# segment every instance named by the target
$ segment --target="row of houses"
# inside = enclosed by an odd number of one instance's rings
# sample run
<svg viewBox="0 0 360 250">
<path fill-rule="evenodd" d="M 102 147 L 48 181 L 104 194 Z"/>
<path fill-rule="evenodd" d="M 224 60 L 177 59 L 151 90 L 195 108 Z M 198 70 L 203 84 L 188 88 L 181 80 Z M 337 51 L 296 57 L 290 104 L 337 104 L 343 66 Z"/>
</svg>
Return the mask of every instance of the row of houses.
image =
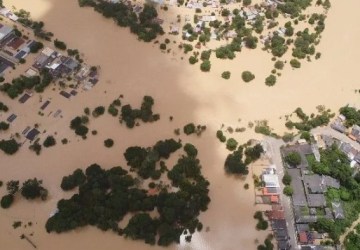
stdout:
<svg viewBox="0 0 360 250">
<path fill-rule="evenodd" d="M 283 250 L 287 250 L 291 249 L 289 241 L 290 237 L 289 236 L 287 224 L 285 217 L 285 212 L 283 208 L 280 204 L 280 191 L 281 193 L 279 178 L 276 172 L 276 166 L 272 165 L 262 170 L 261 178 L 263 185 L 261 189 L 261 196 L 263 203 L 271 204 L 271 209 L 266 211 L 265 214 L 268 218 L 270 222 L 274 237 L 277 241 L 278 249 Z"/>
<path fill-rule="evenodd" d="M 318 243 L 325 237 L 324 234 L 315 231 L 311 229 L 310 224 L 316 222 L 320 218 L 326 218 L 332 220 L 341 220 L 345 219 L 344 210 L 341 201 L 334 201 L 329 204 L 326 201 L 326 192 L 330 189 L 340 189 L 340 185 L 339 181 L 329 176 L 315 174 L 310 171 L 308 159 L 311 157 L 316 161 L 320 161 L 319 147 L 320 148 L 333 146 L 331 142 L 327 136 L 317 136 L 317 142 L 323 141 L 323 143 L 312 145 L 302 140 L 298 143 L 281 148 L 281 154 L 284 157 L 293 152 L 297 152 L 301 157 L 301 163 L 295 167 L 289 166 L 284 162 L 287 173 L 291 176 L 291 186 L 293 190 L 292 199 L 291 199 L 298 242 L 304 249 L 310 248 L 311 249 L 321 248 Z"/>
</svg>

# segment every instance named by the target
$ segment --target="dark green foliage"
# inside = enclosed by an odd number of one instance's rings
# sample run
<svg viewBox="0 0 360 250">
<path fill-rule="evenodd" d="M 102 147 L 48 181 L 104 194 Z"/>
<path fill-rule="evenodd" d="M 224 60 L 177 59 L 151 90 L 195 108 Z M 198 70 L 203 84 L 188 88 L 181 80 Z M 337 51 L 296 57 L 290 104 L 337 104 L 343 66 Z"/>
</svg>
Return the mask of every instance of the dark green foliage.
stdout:
<svg viewBox="0 0 360 250">
<path fill-rule="evenodd" d="M 284 187 L 283 193 L 287 196 L 292 196 L 293 192 L 294 192 L 292 187 L 288 185 Z"/>
<path fill-rule="evenodd" d="M 221 130 L 218 130 L 216 134 L 217 138 L 221 141 L 219 142 L 225 142 L 226 140 L 226 138 Z"/>
<path fill-rule="evenodd" d="M 200 67 L 201 71 L 206 72 L 210 71 L 211 67 L 211 62 L 209 60 L 205 60 L 201 63 Z"/>
<path fill-rule="evenodd" d="M 290 65 L 294 68 L 300 68 L 301 67 L 301 63 L 296 59 L 291 59 L 290 61 Z"/>
<path fill-rule="evenodd" d="M 33 179 L 29 179 L 24 182 L 21 189 L 21 194 L 24 198 L 29 199 L 35 199 L 41 197 L 42 200 L 46 200 L 47 196 L 47 190 L 43 187 L 42 186 L 42 181 L 35 178 Z"/>
<path fill-rule="evenodd" d="M 65 43 L 64 42 L 57 39 L 55 39 L 54 42 L 54 46 L 59 49 L 62 50 L 66 50 L 67 47 Z"/>
<path fill-rule="evenodd" d="M 242 160 L 243 154 L 243 148 L 241 147 L 240 146 L 237 150 L 232 153 L 228 155 L 225 161 L 225 169 L 226 173 L 231 174 L 238 174 L 247 175 L 249 171 L 246 165 Z"/>
<path fill-rule="evenodd" d="M 303 131 L 301 134 L 300 138 L 303 139 L 307 140 L 305 141 L 310 141 L 311 137 L 311 134 L 307 131 Z"/>
<path fill-rule="evenodd" d="M 276 61 L 275 65 L 274 66 L 276 69 L 281 70 L 282 70 L 284 66 L 284 62 L 280 61 Z"/>
<path fill-rule="evenodd" d="M 158 153 L 159 157 L 161 157 L 167 159 L 169 158 L 170 154 L 176 151 L 182 147 L 181 143 L 176 141 L 173 139 L 167 139 L 163 141 L 162 140 L 157 142 L 154 146 L 153 149 Z"/>
<path fill-rule="evenodd" d="M 170 154 L 178 150 L 182 145 L 178 142 L 172 139 L 168 139 L 163 141 L 159 141 L 155 144 L 153 148 L 149 148 L 147 149 L 139 147 L 129 147 L 124 154 L 126 161 L 127 159 L 127 164 L 137 171 L 138 175 L 145 179 L 154 176 L 156 169 L 156 162 L 160 160 L 160 158 L 165 158 L 165 159 L 169 158 Z"/>
<path fill-rule="evenodd" d="M 114 142 L 112 139 L 109 138 L 105 140 L 104 143 L 105 147 L 109 148 L 113 146 Z"/>
<path fill-rule="evenodd" d="M 6 194 L 8 195 L 4 195 L 1 199 L 1 202 L 0 203 L 2 208 L 6 209 L 9 208 L 12 204 L 14 200 L 14 195 L 12 194 Z"/>
<path fill-rule="evenodd" d="M 164 32 L 161 26 L 156 22 L 154 22 L 158 15 L 156 10 L 154 6 L 146 4 L 144 4 L 142 12 L 141 11 L 137 17 L 136 13 L 133 10 L 132 6 L 122 2 L 117 3 L 113 3 L 106 1 L 79 0 L 79 4 L 81 7 L 85 6 L 89 6 L 94 8 L 94 10 L 100 13 L 107 18 L 112 18 L 119 26 L 124 27 L 130 27 L 130 31 L 138 36 L 138 39 L 142 40 L 146 42 L 150 42 L 158 36 L 156 35 L 162 35 Z"/>
<path fill-rule="evenodd" d="M 267 237 L 264 242 L 264 245 L 259 245 L 257 248 L 257 250 L 273 250 L 274 248 L 274 246 L 271 241 L 272 239 L 272 237 Z"/>
<path fill-rule="evenodd" d="M 356 250 L 359 248 L 360 244 L 360 224 L 357 224 L 354 231 L 351 231 L 346 237 L 344 241 L 345 248 L 348 250 Z"/>
<path fill-rule="evenodd" d="M 235 55 L 233 47 L 231 45 L 228 45 L 220 47 L 215 50 L 216 57 L 222 59 L 234 59 L 235 57 Z"/>
<path fill-rule="evenodd" d="M 11 180 L 12 181 L 8 181 L 7 184 L 7 191 L 11 194 L 13 195 L 18 192 L 19 188 L 19 181 Z"/>
<path fill-rule="evenodd" d="M 285 42 L 286 42 L 284 38 L 280 36 L 276 33 L 274 33 L 274 34 L 270 41 L 270 44 L 266 44 L 266 47 L 271 49 L 272 54 L 275 56 L 280 57 L 285 54 L 288 48 L 288 47 Z"/>
<path fill-rule="evenodd" d="M 168 177 L 173 184 L 180 189 L 175 192 L 170 192 L 165 189 L 161 190 L 159 194 L 149 195 L 147 191 L 136 186 L 135 179 L 119 166 L 106 171 L 96 164 L 89 166 L 85 172 L 85 181 L 79 185 L 79 192 L 67 200 L 63 199 L 58 202 L 58 212 L 46 222 L 46 230 L 50 232 L 54 231 L 60 233 L 88 225 L 93 225 L 104 231 L 111 230 L 119 234 L 132 239 L 142 240 L 146 243 L 152 245 L 156 243 L 162 246 L 167 246 L 174 242 L 179 242 L 180 236 L 185 229 L 194 234 L 196 229 L 201 230 L 202 225 L 197 218 L 201 211 L 205 211 L 210 201 L 208 194 L 209 183 L 201 174 L 199 160 L 194 157 L 195 148 L 187 145 L 188 156 L 182 156 L 175 165 L 168 173 Z M 153 148 L 129 147 L 125 153 L 125 157 L 131 167 L 138 168 L 150 161 L 157 162 L 160 158 L 153 155 L 158 153 Z M 119 228 L 119 222 L 130 212 L 132 217 L 123 229 Z M 154 217 L 149 215 L 155 208 L 158 212 L 158 216 Z"/>
<path fill-rule="evenodd" d="M 272 74 L 270 75 L 265 79 L 265 83 L 267 86 L 271 86 L 275 85 L 276 81 L 277 80 L 275 75 Z"/>
<path fill-rule="evenodd" d="M 128 225 L 124 228 L 124 235 L 133 239 L 136 240 L 142 239 L 143 240 L 148 244 L 153 245 L 156 243 L 156 239 L 155 239 L 157 227 L 157 220 L 153 220 L 148 213 L 139 213 L 135 215 L 129 220 L 129 221 Z"/>
<path fill-rule="evenodd" d="M 119 111 L 116 107 L 115 105 L 111 104 L 110 104 L 107 111 L 108 111 L 108 113 L 115 117 L 116 116 L 118 115 Z"/>
<path fill-rule="evenodd" d="M 15 229 L 21 226 L 22 224 L 22 222 L 20 221 L 14 221 L 13 225 L 12 225 L 14 229 Z"/>
<path fill-rule="evenodd" d="M 226 173 L 231 174 L 238 174 L 247 175 L 249 171 L 248 170 L 247 166 L 251 163 L 255 161 L 260 158 L 261 155 L 264 151 L 261 145 L 259 144 L 258 144 L 253 147 L 249 147 L 245 148 L 245 156 L 247 157 L 243 161 L 244 149 L 242 146 L 239 146 L 237 150 L 227 156 L 225 163 L 225 169 Z"/>
<path fill-rule="evenodd" d="M 222 76 L 222 78 L 226 79 L 230 79 L 231 73 L 230 71 L 224 71 L 221 76 Z"/>
<path fill-rule="evenodd" d="M 284 185 L 290 185 L 292 180 L 291 174 L 290 176 L 287 171 L 286 173 L 285 171 L 284 177 L 283 175 L 282 181 Z"/>
<path fill-rule="evenodd" d="M 81 185 L 86 181 L 86 177 L 81 169 L 76 169 L 71 175 L 65 176 L 62 178 L 61 187 L 64 191 L 70 190 L 76 187 Z"/>
<path fill-rule="evenodd" d="M 86 126 L 82 125 L 78 126 L 75 130 L 75 134 L 79 135 L 80 136 L 86 136 L 88 132 L 88 128 Z"/>
<path fill-rule="evenodd" d="M 250 35 L 245 37 L 244 38 L 245 46 L 250 49 L 255 49 L 257 47 L 258 39 L 256 36 L 252 36 Z"/>
<path fill-rule="evenodd" d="M 7 112 L 9 110 L 8 106 L 4 104 L 4 103 L 0 101 L 0 111 Z"/>
<path fill-rule="evenodd" d="M 73 130 L 75 130 L 75 134 L 79 135 L 80 136 L 86 136 L 86 135 L 88 132 L 88 128 L 84 125 L 82 124 L 84 120 L 79 116 L 78 116 L 71 120 L 70 124 L 70 128 Z"/>
<path fill-rule="evenodd" d="M 226 148 L 231 151 L 234 151 L 236 148 L 238 144 L 238 142 L 233 138 L 229 138 L 226 143 Z"/>
<path fill-rule="evenodd" d="M 292 54 L 295 57 L 300 59 L 304 59 L 307 55 L 313 55 L 315 54 L 315 50 L 314 43 L 316 42 L 317 34 L 314 33 L 310 34 L 308 29 L 306 29 L 302 32 L 298 32 L 294 43 L 295 47 Z M 291 65 L 295 68 L 299 67 Z"/>
<path fill-rule="evenodd" d="M 34 41 L 30 47 L 30 52 L 33 53 L 38 53 L 38 51 L 42 49 L 44 47 L 43 43 L 35 41 Z"/>
<path fill-rule="evenodd" d="M 3 122 L 0 122 L 0 131 L 3 130 L 4 130 L 4 131 L 9 129 L 9 124 L 5 122 L 1 121 Z"/>
<path fill-rule="evenodd" d="M 301 157 L 299 153 L 294 151 L 295 152 L 291 152 L 287 155 L 286 155 L 284 159 L 286 163 L 293 167 L 297 167 L 295 166 L 300 165 L 301 161 Z"/>
<path fill-rule="evenodd" d="M 189 59 L 189 63 L 192 64 L 194 64 L 198 62 L 198 60 L 195 56 L 191 56 Z"/>
<path fill-rule="evenodd" d="M 186 125 L 185 125 L 183 129 L 183 130 L 186 135 L 191 135 L 189 134 L 195 133 L 196 128 L 194 124 L 195 123 L 190 123 Z"/>
<path fill-rule="evenodd" d="M 204 60 L 209 60 L 211 55 L 211 50 L 206 50 L 201 52 L 201 57 L 200 55 L 201 60 L 206 61 Z"/>
<path fill-rule="evenodd" d="M 198 153 L 198 151 L 194 145 L 187 143 L 186 145 L 185 143 L 184 150 L 187 154 L 187 156 L 192 157 L 196 157 Z"/>
<path fill-rule="evenodd" d="M 152 107 L 154 105 L 154 101 L 152 97 L 150 96 L 144 96 L 143 101 L 141 105 L 141 109 L 132 109 L 131 105 L 127 104 L 127 105 L 122 106 L 121 113 L 121 117 L 123 121 L 125 121 L 127 127 L 130 128 L 134 128 L 136 119 L 140 119 L 144 122 L 151 122 L 156 121 L 160 118 L 159 114 L 153 114 Z"/>
<path fill-rule="evenodd" d="M 255 80 L 255 75 L 253 74 L 249 71 L 245 71 L 243 72 L 242 73 L 242 78 L 244 82 L 249 82 L 253 80 L 254 78 Z"/>
<path fill-rule="evenodd" d="M 56 145 L 56 141 L 54 137 L 52 136 L 46 136 L 48 137 L 44 140 L 43 145 L 45 147 L 50 147 Z"/>
<path fill-rule="evenodd" d="M 15 154 L 18 150 L 19 149 L 19 145 L 14 139 L 10 139 L 8 140 L 1 140 L 0 143 L 0 149 L 6 154 L 11 155 Z"/>
<path fill-rule="evenodd" d="M 259 230 L 266 230 L 268 227 L 268 222 L 264 220 L 262 212 L 258 211 L 256 212 L 255 213 L 253 217 L 258 220 L 258 223 L 256 225 L 256 229 Z"/>
<path fill-rule="evenodd" d="M 161 43 L 160 46 L 161 51 L 162 50 L 166 50 L 166 44 L 165 43 Z"/>
<path fill-rule="evenodd" d="M 358 110 L 355 108 L 347 106 L 345 106 L 340 108 L 339 112 L 346 117 L 345 124 L 348 127 L 350 127 L 356 124 L 356 125 L 360 125 L 360 110 Z"/>
<path fill-rule="evenodd" d="M 105 111 L 105 107 L 103 106 L 99 106 L 97 107 L 92 111 L 92 115 L 95 117 L 97 117 L 103 115 Z"/>
<path fill-rule="evenodd" d="M 251 5 L 252 1 L 250 0 L 243 0 L 243 6 L 247 6 Z"/>
<path fill-rule="evenodd" d="M 330 122 L 330 118 L 334 117 L 335 114 L 331 113 L 331 111 L 329 110 L 325 110 L 325 108 L 321 110 L 319 110 L 319 114 L 316 115 L 309 118 L 309 116 L 305 114 L 301 108 L 298 108 L 294 111 L 298 117 L 301 121 L 302 122 L 294 122 L 290 121 L 290 120 L 286 122 L 285 126 L 291 129 L 294 127 L 299 130 L 305 131 L 309 131 L 313 128 L 320 126 L 326 125 Z"/>
<path fill-rule="evenodd" d="M 247 163 L 248 164 L 257 160 L 261 157 L 261 155 L 264 151 L 264 150 L 261 144 L 257 144 L 253 147 L 247 147 L 245 150 L 245 157 L 246 155 L 245 163 Z"/>
</svg>

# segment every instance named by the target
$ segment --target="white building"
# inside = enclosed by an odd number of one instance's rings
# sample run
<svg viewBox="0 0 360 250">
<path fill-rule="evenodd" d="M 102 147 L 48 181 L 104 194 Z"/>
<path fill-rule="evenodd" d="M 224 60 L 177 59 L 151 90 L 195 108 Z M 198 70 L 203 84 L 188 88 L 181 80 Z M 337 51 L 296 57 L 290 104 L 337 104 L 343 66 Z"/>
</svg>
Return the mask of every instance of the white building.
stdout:
<svg viewBox="0 0 360 250">
<path fill-rule="evenodd" d="M 269 188 L 273 187 L 278 188 L 280 187 L 278 176 L 274 174 L 266 174 L 262 175 L 263 182 L 265 183 L 265 187 L 271 187 Z"/>
</svg>

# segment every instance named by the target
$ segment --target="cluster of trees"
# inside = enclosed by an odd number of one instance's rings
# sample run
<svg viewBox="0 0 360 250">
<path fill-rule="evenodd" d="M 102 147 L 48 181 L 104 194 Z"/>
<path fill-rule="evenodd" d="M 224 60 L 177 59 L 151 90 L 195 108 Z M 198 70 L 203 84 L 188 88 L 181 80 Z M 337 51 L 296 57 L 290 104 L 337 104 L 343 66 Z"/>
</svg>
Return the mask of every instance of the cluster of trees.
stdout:
<svg viewBox="0 0 360 250">
<path fill-rule="evenodd" d="M 43 146 L 46 147 L 51 147 L 55 145 L 56 145 L 56 141 L 54 137 L 52 136 L 47 136 L 43 143 Z"/>
<path fill-rule="evenodd" d="M 15 139 L 4 140 L 4 139 L 0 141 L 0 150 L 1 150 L 6 154 L 11 155 L 15 154 L 18 150 L 20 146 L 16 141 Z"/>
<path fill-rule="evenodd" d="M 284 4 L 281 4 L 277 7 L 282 13 L 291 15 L 292 18 L 298 17 L 302 12 L 304 10 L 308 7 L 311 6 L 311 0 L 284 0 Z"/>
<path fill-rule="evenodd" d="M 275 85 L 275 84 L 277 80 L 276 76 L 272 74 L 270 75 L 265 79 L 265 83 L 267 86 L 271 86 Z"/>
<path fill-rule="evenodd" d="M 345 215 L 345 219 L 335 221 L 321 218 L 312 226 L 320 232 L 327 232 L 332 240 L 338 244 L 340 235 L 357 219 L 360 211 L 360 175 L 354 175 L 353 170 L 350 165 L 350 162 L 345 154 L 339 150 L 335 143 L 332 147 L 320 151 L 321 157 L 320 162 L 312 161 L 309 162 L 311 170 L 315 173 L 324 175 L 328 175 L 338 180 L 339 180 L 341 186 L 340 190 L 328 190 L 327 195 L 328 200 L 332 201 L 334 200 L 338 201 L 341 199 L 343 204 Z"/>
<path fill-rule="evenodd" d="M 350 232 L 346 237 L 344 241 L 345 248 L 348 250 L 355 250 L 359 248 L 360 244 L 360 224 L 358 224 L 353 231 Z"/>
<path fill-rule="evenodd" d="M 7 112 L 9 109 L 7 105 L 0 101 L 0 111 Z"/>
<path fill-rule="evenodd" d="M 7 123 L 3 121 L 1 121 L 0 124 L 0 132 L 1 130 L 5 131 L 9 129 L 10 125 Z"/>
<path fill-rule="evenodd" d="M 138 36 L 139 39 L 144 41 L 149 42 L 156 38 L 158 34 L 159 35 L 165 34 L 162 28 L 156 21 L 158 14 L 154 6 L 148 4 L 144 4 L 142 12 L 140 12 L 138 16 L 133 10 L 132 6 L 122 2 L 114 3 L 106 1 L 100 0 L 79 0 L 79 4 L 81 7 L 88 6 L 93 7 L 95 11 L 101 13 L 104 17 L 108 18 L 112 18 L 119 26 L 124 27 L 130 27 L 130 31 Z"/>
<path fill-rule="evenodd" d="M 254 78 L 255 80 L 255 75 L 253 74 L 249 71 L 243 71 L 241 77 L 242 75 L 242 80 L 245 82 L 249 82 L 253 80 Z"/>
<path fill-rule="evenodd" d="M 47 198 L 48 192 L 42 185 L 42 180 L 39 180 L 35 178 L 33 179 L 29 179 L 27 180 L 23 183 L 21 188 L 20 188 L 18 180 L 14 180 L 7 182 L 7 188 L 8 194 L 4 195 L 1 199 L 1 207 L 5 209 L 10 207 L 12 204 L 14 200 L 16 193 L 20 192 L 22 196 L 28 200 L 32 200 L 37 198 L 41 198 L 42 200 L 46 200 Z"/>
<path fill-rule="evenodd" d="M 295 151 L 293 151 L 286 155 L 284 159 L 286 163 L 290 165 L 291 167 L 295 167 L 301 164 L 301 157 L 299 153 Z"/>
<path fill-rule="evenodd" d="M 51 39 L 53 35 L 53 33 L 45 31 L 43 28 L 44 28 L 44 23 L 41 21 L 35 21 L 31 20 L 30 16 L 30 12 L 21 9 L 18 11 L 14 13 L 20 18 L 17 21 L 23 25 L 32 29 L 35 36 L 48 41 L 51 41 Z"/>
<path fill-rule="evenodd" d="M 187 135 L 193 134 L 197 134 L 199 136 L 206 130 L 206 126 L 204 125 L 196 125 L 193 123 L 190 123 L 186 124 L 183 128 L 183 132 Z"/>
<path fill-rule="evenodd" d="M 138 175 L 144 179 L 152 178 L 153 179 L 159 179 L 161 175 L 166 169 L 165 165 L 160 163 L 160 169 L 156 167 L 161 158 L 168 159 L 171 154 L 176 151 L 182 147 L 181 143 L 176 141 L 173 139 L 168 139 L 163 141 L 159 141 L 151 148 L 145 148 L 136 146 L 134 147 L 130 147 L 125 151 L 124 156 L 127 161 L 127 165 L 131 167 L 132 170 L 136 171 Z"/>
<path fill-rule="evenodd" d="M 345 123 L 344 121 L 345 126 L 350 127 L 354 125 L 360 125 L 360 110 L 355 109 L 357 108 L 346 106 L 342 107 L 341 107 L 339 111 L 340 113 L 341 114 L 345 116 L 346 118 Z"/>
<path fill-rule="evenodd" d="M 71 175 L 65 176 L 62 178 L 61 187 L 64 191 L 72 190 L 72 189 L 85 183 L 86 179 L 86 177 L 82 170 L 80 169 L 76 169 Z"/>
<path fill-rule="evenodd" d="M 46 87 L 51 83 L 53 79 L 52 75 L 48 72 L 49 71 L 45 69 L 41 72 L 40 76 L 31 76 L 29 77 L 21 75 L 21 76 L 14 79 L 13 79 L 11 83 L 5 83 L 0 87 L 0 91 L 4 92 L 12 99 L 16 98 L 17 97 L 24 92 L 25 89 L 32 89 L 34 88 L 36 92 L 43 92 Z"/>
<path fill-rule="evenodd" d="M 273 236 L 271 234 L 264 240 L 264 244 L 259 245 L 257 248 L 257 250 L 272 250 L 274 249 L 274 245 L 272 243 Z"/>
<path fill-rule="evenodd" d="M 227 138 L 226 137 L 223 133 L 223 131 L 219 130 L 218 130 L 216 134 L 216 136 L 220 141 L 221 142 L 226 142 Z"/>
<path fill-rule="evenodd" d="M 54 42 L 54 46 L 59 49 L 62 50 L 66 50 L 67 48 L 67 46 L 64 42 L 57 39 L 55 39 Z"/>
<path fill-rule="evenodd" d="M 122 106 L 121 111 L 121 115 L 120 122 L 125 121 L 127 127 L 132 129 L 135 125 L 135 123 L 136 119 L 140 119 L 144 122 L 151 122 L 156 121 L 160 119 L 160 115 L 158 114 L 153 114 L 152 108 L 154 104 L 154 99 L 150 96 L 144 96 L 143 99 L 140 109 L 133 109 L 130 104 L 129 104 Z"/>
<path fill-rule="evenodd" d="M 263 215 L 261 211 L 257 211 L 257 213 L 256 211 L 253 217 L 258 220 L 258 223 L 256 225 L 256 229 L 259 230 L 266 230 L 268 227 L 268 223 L 263 217 Z"/>
<path fill-rule="evenodd" d="M 265 48 L 270 49 L 272 54 L 275 56 L 280 57 L 286 53 L 288 49 L 288 45 L 287 47 L 285 38 L 281 37 L 277 32 L 275 32 L 269 42 L 268 40 L 265 45 Z"/>
<path fill-rule="evenodd" d="M 315 33 L 309 33 L 309 29 L 307 27 L 305 30 L 301 32 L 302 31 L 297 32 L 297 38 L 295 39 L 293 53 L 292 51 L 292 56 L 297 57 L 295 58 L 303 59 L 308 55 L 314 55 L 315 53 L 315 43 L 318 35 Z"/>
<path fill-rule="evenodd" d="M 93 225 L 104 231 L 111 230 L 120 235 L 136 240 L 143 240 L 146 244 L 167 246 L 174 242 L 179 243 L 181 234 L 186 231 L 191 234 L 187 236 L 187 240 L 191 240 L 191 236 L 196 230 L 200 231 L 203 226 L 197 218 L 201 211 L 205 211 L 210 201 L 208 194 L 209 183 L 201 174 L 201 167 L 197 158 L 197 150 L 192 144 L 186 144 L 184 148 L 186 155 L 181 156 L 175 166 L 167 173 L 172 185 L 179 188 L 174 192 L 169 192 L 166 187 L 159 188 L 159 194 L 151 194 L 145 189 L 138 187 L 136 179 L 121 167 L 114 167 L 107 170 L 103 169 L 95 163 L 85 169 L 85 173 L 78 168 L 72 175 L 64 177 L 61 185 L 63 189 L 69 190 L 78 186 L 80 190 L 69 199 L 63 199 L 58 202 L 58 211 L 53 217 L 49 218 L 46 224 L 46 230 L 50 232 L 54 231 L 58 233 L 64 232 L 88 225 Z M 148 152 L 140 147 L 131 147 L 124 153 L 129 165 L 134 168 L 150 160 L 156 153 L 160 157 L 166 158 L 179 147 L 178 143 L 168 140 L 157 142 Z M 119 228 L 119 223 L 128 213 L 132 216 L 124 228 Z M 150 215 L 156 208 L 158 216 Z"/>
<path fill-rule="evenodd" d="M 324 109 L 320 111 L 317 115 L 313 114 L 310 117 L 303 112 L 301 108 L 298 108 L 294 111 L 298 117 L 301 121 L 302 122 L 293 122 L 290 120 L 285 123 L 286 127 L 290 129 L 295 128 L 302 131 L 309 131 L 314 128 L 321 126 L 328 125 L 328 122 L 329 124 L 331 118 L 335 116 L 335 114 L 330 112 L 332 111 L 328 109 L 328 110 Z"/>
<path fill-rule="evenodd" d="M 104 114 L 105 112 L 105 107 L 103 106 L 97 106 L 92 112 L 93 117 L 98 117 Z"/>
<path fill-rule="evenodd" d="M 109 114 L 110 114 L 115 117 L 119 114 L 119 109 L 117 108 L 121 106 L 121 101 L 118 99 L 115 100 L 109 105 L 107 110 Z"/>
<path fill-rule="evenodd" d="M 226 79 L 230 79 L 231 76 L 231 72 L 229 71 L 224 71 L 221 76 L 222 78 Z"/>
<path fill-rule="evenodd" d="M 36 54 L 34 53 L 38 53 L 38 51 L 44 48 L 44 47 L 43 43 L 36 41 L 35 41 L 31 44 L 30 48 L 30 52 Z"/>
<path fill-rule="evenodd" d="M 253 147 L 246 147 L 244 153 L 244 148 L 243 146 L 239 146 L 237 150 L 228 155 L 225 161 L 225 169 L 226 173 L 231 174 L 236 174 L 247 175 L 249 171 L 247 166 L 251 163 L 255 161 L 260 158 L 262 152 L 263 153 L 264 152 L 262 147 L 259 143 Z M 244 154 L 245 155 L 245 159 L 243 159 Z"/>
<path fill-rule="evenodd" d="M 114 145 L 114 141 L 110 138 L 106 139 L 104 142 L 104 146 L 108 148 L 112 147 Z"/>
<path fill-rule="evenodd" d="M 87 126 L 85 126 L 87 120 L 86 119 L 82 119 L 82 117 L 78 116 L 71 120 L 70 124 L 70 128 L 75 131 L 75 135 L 76 134 L 83 137 L 84 138 L 86 138 L 86 136 L 89 130 Z"/>
</svg>

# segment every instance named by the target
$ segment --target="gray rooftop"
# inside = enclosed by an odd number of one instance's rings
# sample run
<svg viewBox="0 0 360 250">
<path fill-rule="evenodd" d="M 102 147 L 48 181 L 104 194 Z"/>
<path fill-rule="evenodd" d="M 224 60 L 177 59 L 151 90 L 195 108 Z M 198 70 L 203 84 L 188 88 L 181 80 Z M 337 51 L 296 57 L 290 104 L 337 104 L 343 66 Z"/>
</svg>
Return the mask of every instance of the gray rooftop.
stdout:
<svg viewBox="0 0 360 250">
<path fill-rule="evenodd" d="M 344 211 L 342 206 L 341 202 L 332 202 L 332 206 L 335 220 L 336 219 L 345 219 Z"/>
<path fill-rule="evenodd" d="M 326 200 L 324 195 L 322 194 L 307 194 L 308 206 L 311 207 L 325 207 L 326 205 Z"/>
<path fill-rule="evenodd" d="M 307 202 L 304 188 L 301 176 L 300 170 L 298 169 L 288 169 L 288 172 L 292 179 L 291 185 L 294 191 L 292 197 L 293 205 L 296 206 L 306 206 L 307 204 Z"/>
</svg>

